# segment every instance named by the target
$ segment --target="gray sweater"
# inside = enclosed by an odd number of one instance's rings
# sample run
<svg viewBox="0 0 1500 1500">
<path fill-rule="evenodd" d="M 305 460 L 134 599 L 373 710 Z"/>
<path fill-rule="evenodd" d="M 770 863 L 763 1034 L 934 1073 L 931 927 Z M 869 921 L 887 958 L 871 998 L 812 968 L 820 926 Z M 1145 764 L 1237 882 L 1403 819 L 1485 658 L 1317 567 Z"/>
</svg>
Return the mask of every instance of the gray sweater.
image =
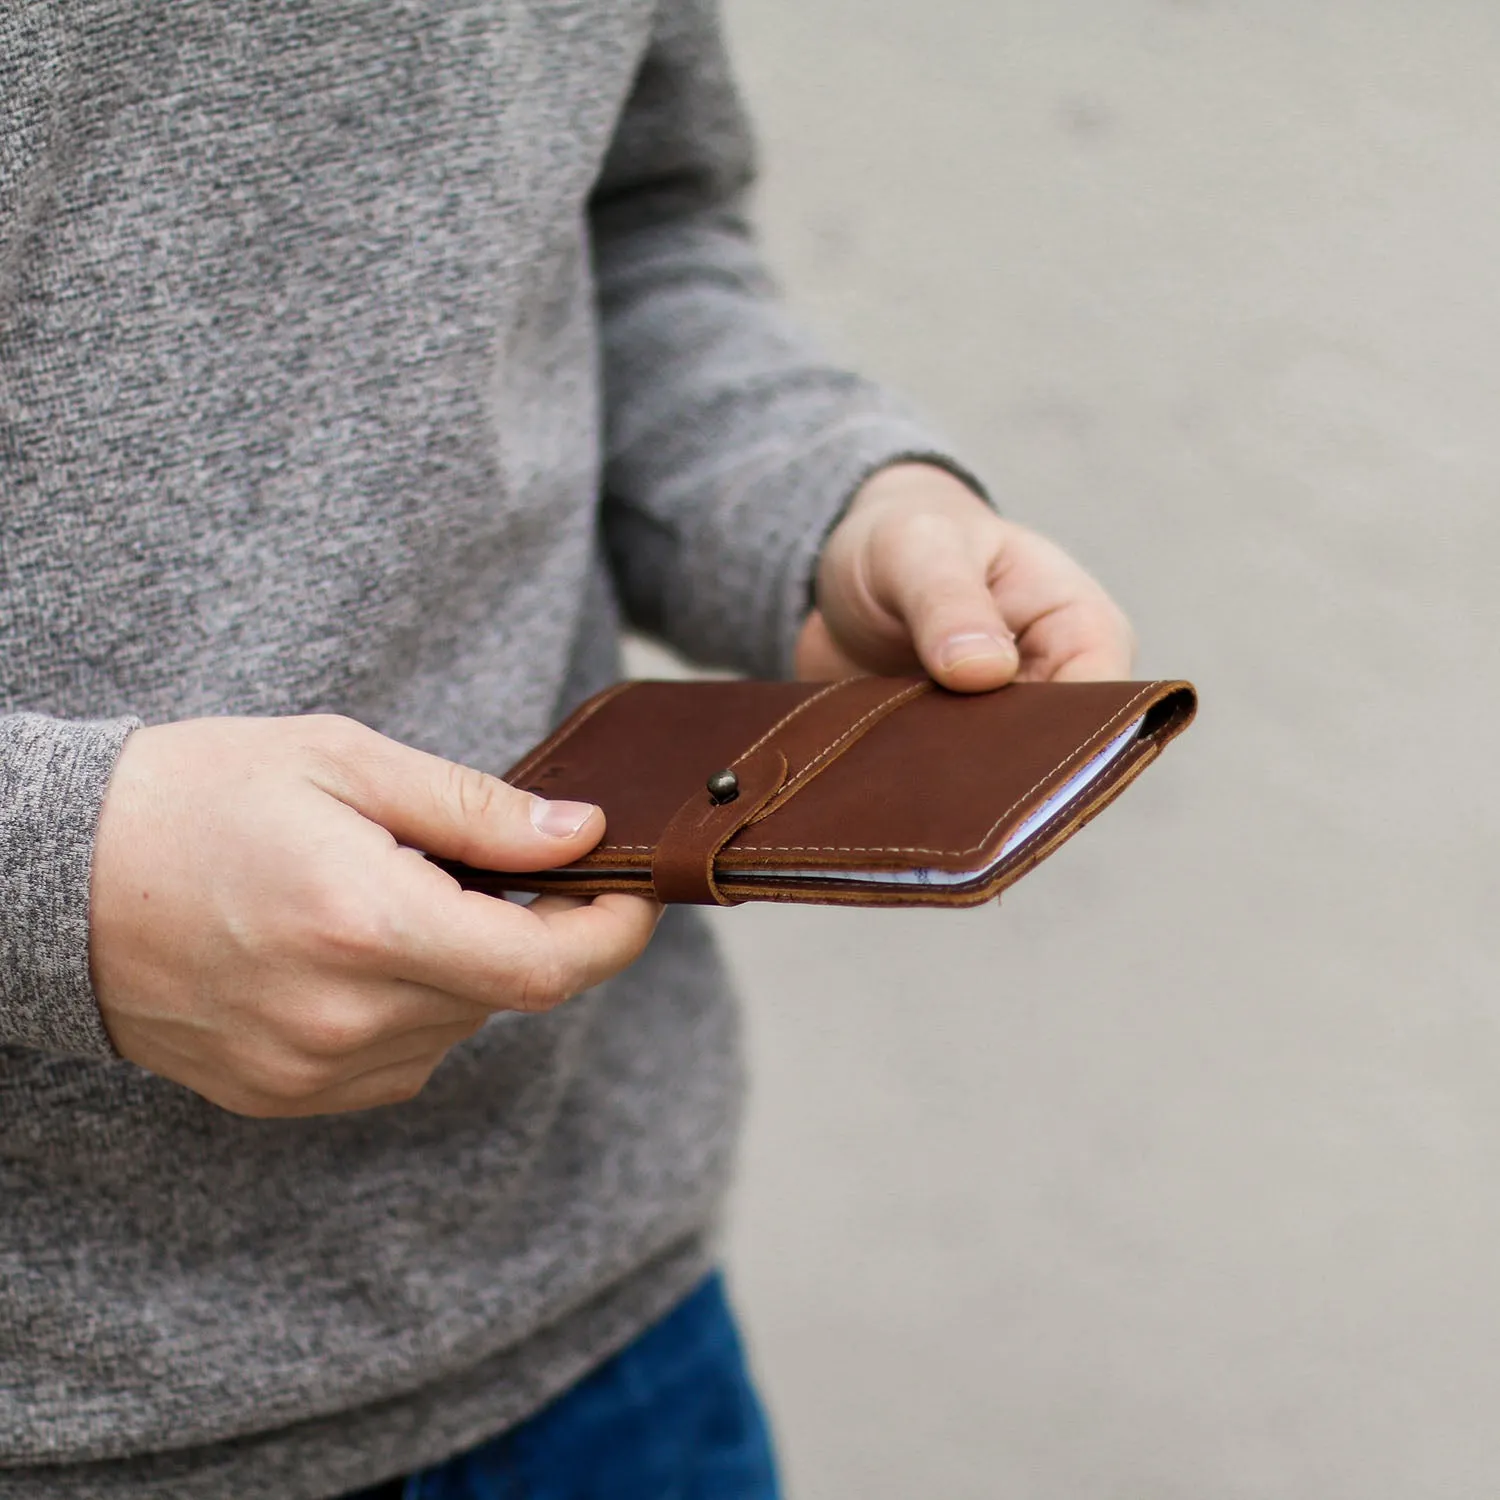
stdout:
<svg viewBox="0 0 1500 1500">
<path fill-rule="evenodd" d="M 740 215 L 750 155 L 711 0 L 2 0 L 0 41 L 0 1490 L 5 1496 L 322 1497 L 437 1459 L 521 1419 L 641 1329 L 705 1272 L 733 1150 L 739 1079 L 733 1003 L 702 925 L 678 912 L 629 974 L 543 1018 L 500 1017 L 451 1055 L 416 1102 L 353 1116 L 280 1123 L 240 1119 L 113 1056 L 89 983 L 88 888 L 93 828 L 115 757 L 135 724 L 203 715 L 341 712 L 424 749 L 497 771 L 614 672 L 621 613 L 699 657 L 768 675 L 784 670 L 820 539 L 863 475 L 936 444 L 888 399 L 812 354 L 775 305 Z"/>
</svg>

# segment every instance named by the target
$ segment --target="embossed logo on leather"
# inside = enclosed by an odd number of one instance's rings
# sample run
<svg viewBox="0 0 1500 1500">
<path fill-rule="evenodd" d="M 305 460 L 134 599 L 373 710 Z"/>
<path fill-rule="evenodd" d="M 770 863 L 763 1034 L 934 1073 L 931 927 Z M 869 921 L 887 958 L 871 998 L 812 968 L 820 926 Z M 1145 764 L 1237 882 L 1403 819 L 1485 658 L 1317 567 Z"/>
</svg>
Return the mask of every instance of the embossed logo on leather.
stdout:
<svg viewBox="0 0 1500 1500">
<path fill-rule="evenodd" d="M 546 765 L 533 774 L 533 778 L 523 789 L 540 796 L 546 797 L 550 795 L 547 783 L 555 783 L 566 775 L 568 769 L 567 764 L 555 761 Z"/>
</svg>

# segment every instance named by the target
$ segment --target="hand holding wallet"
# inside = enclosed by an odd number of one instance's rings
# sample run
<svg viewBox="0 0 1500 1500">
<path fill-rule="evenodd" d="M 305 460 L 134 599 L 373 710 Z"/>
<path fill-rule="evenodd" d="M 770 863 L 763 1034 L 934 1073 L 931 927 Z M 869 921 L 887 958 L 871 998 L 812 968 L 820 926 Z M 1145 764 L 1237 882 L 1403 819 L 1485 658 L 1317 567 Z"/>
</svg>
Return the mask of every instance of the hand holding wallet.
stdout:
<svg viewBox="0 0 1500 1500">
<path fill-rule="evenodd" d="M 590 896 L 618 890 L 678 903 L 733 905 L 749 900 L 872 906 L 972 906 L 996 897 L 1111 802 L 1192 720 L 1196 693 L 1188 682 L 1018 684 L 975 696 L 950 693 L 925 678 L 856 677 L 830 685 L 760 681 L 627 682 L 589 699 L 505 778 L 542 796 L 598 803 L 608 820 L 605 840 L 585 857 L 561 869 L 524 873 L 482 871 L 443 861 L 463 885 L 493 894 L 520 890 Z"/>
</svg>

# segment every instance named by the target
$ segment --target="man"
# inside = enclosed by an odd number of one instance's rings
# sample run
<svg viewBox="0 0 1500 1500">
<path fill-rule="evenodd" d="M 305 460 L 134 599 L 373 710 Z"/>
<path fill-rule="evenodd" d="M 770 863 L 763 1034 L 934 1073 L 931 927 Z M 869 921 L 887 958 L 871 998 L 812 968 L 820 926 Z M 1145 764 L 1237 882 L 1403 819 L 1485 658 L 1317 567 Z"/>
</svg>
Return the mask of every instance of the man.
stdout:
<svg viewBox="0 0 1500 1500">
<path fill-rule="evenodd" d="M 409 1495 L 769 1496 L 770 1455 L 712 1267 L 740 1089 L 733 1006 L 714 950 L 693 915 L 626 898 L 516 906 L 462 893 L 416 850 L 512 869 L 567 863 L 603 836 L 598 809 L 540 801 L 492 778 L 566 709 L 615 675 L 620 611 L 695 656 L 764 675 L 925 668 L 951 688 L 1127 672 L 1129 628 L 1098 586 L 1050 544 L 994 515 L 946 451 L 892 400 L 813 355 L 774 302 L 742 218 L 750 151 L 710 0 L 11 0 L 0 12 L 0 1385 L 0 1490 L 9 1497 L 327 1497 L 388 1480 Z"/>
</svg>

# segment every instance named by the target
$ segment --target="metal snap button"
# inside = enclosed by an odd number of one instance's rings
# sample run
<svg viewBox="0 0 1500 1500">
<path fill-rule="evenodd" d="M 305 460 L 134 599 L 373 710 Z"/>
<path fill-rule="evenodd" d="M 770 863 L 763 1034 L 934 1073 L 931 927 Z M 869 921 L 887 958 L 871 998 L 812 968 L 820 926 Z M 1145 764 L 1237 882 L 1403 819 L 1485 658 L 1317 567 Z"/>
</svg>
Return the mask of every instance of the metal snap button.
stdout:
<svg viewBox="0 0 1500 1500">
<path fill-rule="evenodd" d="M 727 769 L 715 773 L 708 778 L 707 788 L 714 805 L 723 805 L 733 801 L 738 797 L 740 790 L 737 774 L 733 771 Z"/>
</svg>

